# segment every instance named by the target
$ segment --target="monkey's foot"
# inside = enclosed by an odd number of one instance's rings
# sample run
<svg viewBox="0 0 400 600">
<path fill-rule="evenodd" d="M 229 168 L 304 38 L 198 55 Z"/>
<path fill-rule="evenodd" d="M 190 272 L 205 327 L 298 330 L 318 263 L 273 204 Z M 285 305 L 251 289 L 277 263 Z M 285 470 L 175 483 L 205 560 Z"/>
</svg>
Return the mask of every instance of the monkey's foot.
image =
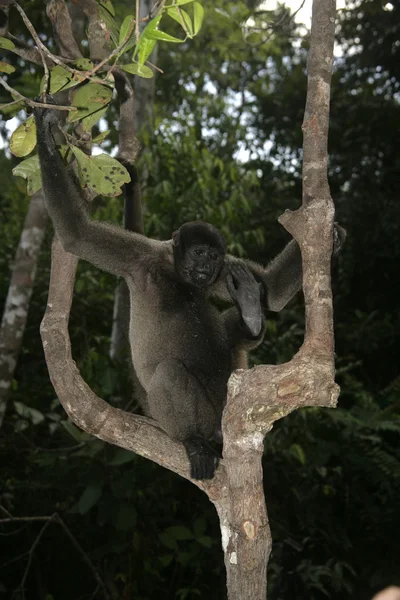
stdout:
<svg viewBox="0 0 400 600">
<path fill-rule="evenodd" d="M 205 479 L 212 479 L 219 462 L 219 457 L 207 443 L 206 441 L 199 437 L 193 437 L 189 438 L 183 442 L 190 462 L 191 470 L 191 478 L 200 480 Z"/>
</svg>

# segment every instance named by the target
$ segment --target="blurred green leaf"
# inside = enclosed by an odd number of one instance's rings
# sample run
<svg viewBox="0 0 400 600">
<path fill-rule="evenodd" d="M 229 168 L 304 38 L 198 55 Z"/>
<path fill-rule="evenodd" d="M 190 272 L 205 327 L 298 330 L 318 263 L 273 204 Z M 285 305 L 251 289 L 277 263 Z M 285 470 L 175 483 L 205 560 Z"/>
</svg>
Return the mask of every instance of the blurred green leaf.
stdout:
<svg viewBox="0 0 400 600">
<path fill-rule="evenodd" d="M 27 194 L 31 195 L 40 189 L 42 185 L 41 180 L 41 174 L 40 170 L 39 159 L 37 155 L 35 155 L 19 163 L 12 171 L 14 176 L 18 176 L 23 178 L 27 180 Z"/>
<path fill-rule="evenodd" d="M 31 116 L 16 129 L 11 136 L 10 141 L 10 150 L 15 156 L 22 157 L 27 155 L 36 147 L 36 125 L 33 116 Z"/>
<path fill-rule="evenodd" d="M 15 72 L 15 67 L 3 61 L 0 61 L 0 72 L 5 72 L 3 73 L 9 74 Z"/>
<path fill-rule="evenodd" d="M 87 485 L 78 502 L 78 507 L 79 513 L 83 515 L 90 511 L 97 503 L 101 496 L 103 487 L 101 482 L 95 482 Z"/>
</svg>

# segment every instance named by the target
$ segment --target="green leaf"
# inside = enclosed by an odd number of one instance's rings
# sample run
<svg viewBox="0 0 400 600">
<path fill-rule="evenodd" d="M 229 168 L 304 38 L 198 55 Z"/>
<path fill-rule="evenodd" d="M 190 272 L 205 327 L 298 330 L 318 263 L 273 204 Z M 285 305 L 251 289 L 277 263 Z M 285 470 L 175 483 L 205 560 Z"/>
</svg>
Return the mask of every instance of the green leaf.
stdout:
<svg viewBox="0 0 400 600">
<path fill-rule="evenodd" d="M 12 171 L 14 176 L 19 176 L 27 180 L 27 194 L 31 195 L 37 191 L 42 187 L 41 174 L 38 155 L 34 155 L 18 164 Z"/>
<path fill-rule="evenodd" d="M 192 2 L 194 1 L 192 0 L 176 0 L 175 4 L 179 6 L 182 5 Z"/>
<path fill-rule="evenodd" d="M 52 95 L 58 91 L 67 89 L 75 86 L 82 82 L 85 78 L 79 74 L 73 75 L 68 71 L 60 65 L 56 65 L 50 72 L 50 86 L 49 90 Z M 40 88 L 41 91 L 44 91 L 44 76 L 41 81 Z"/>
<path fill-rule="evenodd" d="M 193 7 L 194 14 L 193 21 L 193 25 L 194 33 L 195 35 L 200 31 L 204 16 L 204 9 L 202 5 L 197 2 L 194 2 Z"/>
<path fill-rule="evenodd" d="M 141 45 L 145 39 L 150 39 L 148 35 L 157 28 L 160 21 L 162 17 L 162 15 L 158 15 L 158 16 L 151 20 L 150 22 L 144 30 L 140 38 L 139 43 L 136 47 L 132 58 L 134 60 L 138 52 Z"/>
<path fill-rule="evenodd" d="M 159 536 L 160 541 L 168 548 L 176 550 L 178 549 L 177 541 L 182 541 L 193 540 L 193 535 L 191 531 L 187 527 L 183 526 L 171 526 L 164 530 Z"/>
<path fill-rule="evenodd" d="M 111 466 L 117 466 L 121 465 L 126 464 L 135 460 L 137 455 L 133 452 L 126 450 L 122 448 L 117 448 L 114 455 L 111 459 L 107 461 L 107 464 Z"/>
<path fill-rule="evenodd" d="M 112 89 L 108 86 L 95 83 L 87 83 L 72 93 L 72 104 L 79 109 L 68 114 L 68 122 L 71 123 L 84 118 L 103 109 L 112 100 Z M 95 122 L 103 115 L 98 115 L 94 122 Z M 87 126 L 87 122 L 86 120 L 85 130 Z"/>
<path fill-rule="evenodd" d="M 165 529 L 163 533 L 173 539 L 180 541 L 191 540 L 193 539 L 193 535 L 190 529 L 184 526 L 178 525 L 176 526 L 171 526 Z"/>
<path fill-rule="evenodd" d="M 16 68 L 11 65 L 5 62 L 1 61 L 0 62 L 0 71 L 9 74 L 15 72 Z"/>
<path fill-rule="evenodd" d="M 44 421 L 45 419 L 44 415 L 41 412 L 20 402 L 14 402 L 14 407 L 18 415 L 32 422 L 33 425 L 36 425 Z"/>
<path fill-rule="evenodd" d="M 92 187 L 95 191 L 109 197 L 117 196 L 122 193 L 121 186 L 131 180 L 128 171 L 115 159 L 105 154 L 101 154 L 96 156 L 88 156 L 75 146 L 71 145 L 69 146 L 77 161 L 83 183 Z"/>
<path fill-rule="evenodd" d="M 98 135 L 92 139 L 92 143 L 100 144 L 100 143 L 104 141 L 105 138 L 109 135 L 110 131 L 111 130 L 107 130 L 103 132 L 102 132 Z"/>
<path fill-rule="evenodd" d="M 9 103 L 8 102 L 4 104 L 0 105 L 0 111 L 2 112 L 2 116 L 3 120 L 7 120 L 13 118 L 21 109 L 25 108 L 25 104 L 23 100 L 22 100 L 17 103 L 9 105 Z"/>
<path fill-rule="evenodd" d="M 136 46 L 136 40 L 135 35 L 132 35 L 128 42 L 125 44 L 118 54 L 118 58 L 124 54 L 128 52 L 134 47 Z"/>
<path fill-rule="evenodd" d="M 10 40 L 6 38 L 2 37 L 0 37 L 0 48 L 5 49 L 11 49 L 15 48 L 15 44 Z"/>
<path fill-rule="evenodd" d="M 94 64 L 90 59 L 84 58 L 79 58 L 74 62 L 74 66 L 78 69 L 86 71 L 90 71 L 94 68 Z"/>
<path fill-rule="evenodd" d="M 100 0 L 100 3 L 99 1 L 100 6 L 107 10 L 112 16 L 115 16 L 115 10 L 111 0 Z"/>
<path fill-rule="evenodd" d="M 139 63 L 142 67 L 150 56 L 156 44 L 156 40 L 153 40 L 145 38 L 141 38 L 139 44 L 139 50 L 138 57 Z"/>
<path fill-rule="evenodd" d="M 102 189 L 102 194 L 108 196 L 117 196 L 121 193 L 121 189 L 118 189 L 124 184 L 130 182 L 130 175 L 126 168 L 116 159 L 106 154 L 100 154 L 92 157 L 92 161 L 102 174 L 104 181 Z"/>
<path fill-rule="evenodd" d="M 168 16 L 178 22 L 182 27 L 187 35 L 193 35 L 193 26 L 192 21 L 189 15 L 186 11 L 182 9 L 178 9 L 178 8 L 174 6 L 166 9 Z"/>
<path fill-rule="evenodd" d="M 119 45 L 121 45 L 124 41 L 125 40 L 127 42 L 129 38 L 127 38 L 128 35 L 134 21 L 134 16 L 130 15 L 128 15 L 124 20 L 122 24 L 121 25 L 119 36 Z M 130 34 L 131 36 L 134 32 L 134 28 L 133 28 Z"/>
<path fill-rule="evenodd" d="M 201 545 L 207 548 L 211 548 L 213 544 L 213 539 L 209 536 L 204 535 L 196 538 L 196 541 Z"/>
<path fill-rule="evenodd" d="M 10 152 L 16 156 L 21 157 L 28 155 L 36 146 L 36 125 L 33 116 L 31 116 L 14 131 L 10 139 Z"/>
<path fill-rule="evenodd" d="M 99 17 L 103 20 L 107 30 L 110 32 L 111 38 L 116 47 L 118 45 L 119 33 L 119 27 L 114 17 L 115 16 L 115 12 L 111 2 L 106 1 L 102 1 L 99 5 Z"/>
<path fill-rule="evenodd" d="M 152 30 L 154 31 L 149 32 L 147 37 L 152 40 L 159 40 L 167 42 L 177 43 L 181 43 L 185 41 L 183 38 L 183 40 L 170 35 L 164 32 L 157 29 Z"/>
<path fill-rule="evenodd" d="M 295 443 L 291 445 L 290 450 L 291 453 L 303 466 L 306 462 L 306 457 L 303 448 L 298 444 Z"/>
<path fill-rule="evenodd" d="M 104 109 L 99 109 L 95 111 L 90 115 L 89 116 L 82 119 L 82 124 L 84 131 L 90 131 L 93 126 L 100 120 L 107 111 L 107 108 L 102 108 Z"/>
<path fill-rule="evenodd" d="M 130 64 L 121 66 L 123 70 L 141 77 L 150 79 L 154 76 L 154 72 L 148 67 L 144 65 L 140 65 L 139 63 L 132 63 Z"/>
<path fill-rule="evenodd" d="M 91 439 L 92 439 L 90 435 L 77 428 L 72 422 L 65 420 L 61 420 L 61 424 L 68 433 L 73 439 L 79 443 L 87 441 Z"/>
<path fill-rule="evenodd" d="M 102 484 L 99 482 L 95 482 L 87 485 L 85 489 L 78 502 L 78 510 L 81 515 L 85 514 L 97 503 L 101 496 L 102 492 Z"/>
</svg>

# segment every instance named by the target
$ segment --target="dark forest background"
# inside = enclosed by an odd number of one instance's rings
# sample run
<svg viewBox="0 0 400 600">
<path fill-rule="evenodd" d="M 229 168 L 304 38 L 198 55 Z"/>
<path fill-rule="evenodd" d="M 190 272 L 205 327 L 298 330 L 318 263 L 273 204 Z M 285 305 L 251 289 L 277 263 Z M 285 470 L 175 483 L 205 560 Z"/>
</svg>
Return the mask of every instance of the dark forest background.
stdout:
<svg viewBox="0 0 400 600">
<path fill-rule="evenodd" d="M 264 467 L 265 490 L 274 543 L 269 575 L 269 600 L 367 600 L 384 585 L 400 584 L 400 201 L 400 102 L 400 7 L 397 1 L 364 0 L 338 14 L 337 41 L 341 48 L 334 68 L 329 145 L 329 179 L 339 222 L 347 229 L 348 239 L 334 271 L 337 382 L 342 386 L 338 409 L 303 409 L 278 422 L 266 440 Z M 50 227 L 42 252 L 10 404 L 0 434 L 0 504 L 14 516 L 47 516 L 58 513 L 86 555 L 81 554 L 59 523 L 51 523 L 35 545 L 42 522 L 11 523 L 0 527 L 0 598 L 11 598 L 31 561 L 25 584 L 26 600 L 74 600 L 91 598 L 96 585 L 88 558 L 118 598 L 139 600 L 208 598 L 218 600 L 225 598 L 224 567 L 217 516 L 211 503 L 190 483 L 148 461 L 79 432 L 66 418 L 49 381 L 38 329 L 46 303 L 52 234 Z M 305 101 L 307 41 L 284 7 L 257 17 L 274 24 L 274 30 L 244 32 L 239 25 L 254 12 L 249 3 L 205 0 L 206 17 L 200 35 L 185 45 L 163 44 L 157 63 L 165 75 L 157 75 L 153 125 L 140 135 L 145 150 L 141 158 L 146 234 L 166 240 L 183 221 L 201 218 L 214 224 L 226 236 L 230 251 L 266 263 L 283 247 L 289 237 L 276 220 L 285 209 L 299 207 L 301 196 L 302 121 Z M 109 351 L 115 279 L 82 262 L 79 267 L 70 329 L 75 361 L 94 392 L 121 408 L 135 409 L 127 370 L 111 361 Z M 0 297 L 5 300 L 13 260 L 28 202 L 22 178 L 12 178 L 11 169 L 19 161 L 1 150 L 0 231 Z M 267 339 L 251 360 L 255 363 L 280 363 L 292 358 L 303 339 L 303 304 L 301 295 L 280 314 L 267 314 Z M 13 86 L 34 98 L 41 75 L 14 59 L 19 68 L 11 79 Z M 45 41 L 53 36 L 41 0 L 28 2 L 25 10 Z M 121 198 L 98 202 L 98 218 L 121 222 Z M 117 2 L 120 17 L 132 11 L 127 2 Z M 26 35 L 17 18 L 12 32 Z M 4 138 L 8 136 L 4 121 L 0 124 Z M 12 597 L 24 598 L 19 590 Z"/>
</svg>

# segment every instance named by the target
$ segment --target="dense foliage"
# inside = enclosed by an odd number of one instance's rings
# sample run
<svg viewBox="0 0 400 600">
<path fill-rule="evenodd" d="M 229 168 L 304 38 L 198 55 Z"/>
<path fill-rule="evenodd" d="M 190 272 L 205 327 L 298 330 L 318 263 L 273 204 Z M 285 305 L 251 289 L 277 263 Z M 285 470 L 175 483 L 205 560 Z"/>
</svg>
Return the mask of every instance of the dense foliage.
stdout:
<svg viewBox="0 0 400 600">
<path fill-rule="evenodd" d="M 339 12 L 338 36 L 341 52 L 336 63 L 332 99 L 329 173 L 339 221 L 348 229 L 348 239 L 334 274 L 338 380 L 343 389 L 338 410 L 306 409 L 279 422 L 266 440 L 265 489 L 274 540 L 269 580 L 271 600 L 365 600 L 386 584 L 400 584 L 400 515 L 398 509 L 400 489 L 400 315 L 399 311 L 400 207 L 398 200 L 400 162 L 395 133 L 400 127 L 400 10 L 396 3 L 385 8 L 380 0 L 359 0 L 358 8 Z M 0 526 L 0 598 L 24 598 L 19 585 L 24 581 L 25 598 L 47 600 L 90 598 L 97 585 L 92 570 L 96 569 L 117 598 L 141 600 L 160 598 L 224 598 L 224 572 L 219 530 L 214 509 L 195 487 L 146 460 L 86 436 L 67 421 L 48 380 L 38 329 L 45 304 L 49 265 L 50 234 L 43 250 L 9 410 L 0 437 L 2 474 L 0 505 L 13 516 L 60 516 L 68 529 L 53 521 L 41 534 L 43 522 L 11 523 Z M 165 239 L 183 221 L 200 217 L 221 228 L 232 251 L 266 263 L 288 239 L 276 221 L 281 211 L 299 206 L 301 191 L 301 123 L 304 106 L 307 45 L 284 9 L 253 15 L 255 29 L 244 31 L 240 26 L 252 13 L 250 3 L 204 1 L 206 12 L 202 32 L 184 46 L 164 46 L 158 62 L 166 75 L 158 77 L 153 132 L 143 132 L 142 170 L 149 174 L 143 190 L 146 207 L 146 232 Z M 115 279 L 82 263 L 79 268 L 70 330 L 75 359 L 87 382 L 103 397 L 121 408 L 135 408 L 127 371 L 108 358 Z M 21 183 L 10 176 L 13 161 L 2 155 L 0 294 L 5 299 L 10 270 L 27 203 Z M 267 339 L 253 359 L 257 362 L 282 362 L 290 358 L 302 342 L 303 308 L 300 298 L 281 314 L 267 316 Z M 20 63 L 12 83 L 34 97 L 37 78 L 27 66 Z M 99 217 L 118 221 L 121 206 L 118 198 L 99 205 Z M 31 19 L 44 36 L 51 35 L 39 2 L 32 2 Z M 276 24 L 274 31 L 258 28 L 264 19 Z"/>
</svg>

